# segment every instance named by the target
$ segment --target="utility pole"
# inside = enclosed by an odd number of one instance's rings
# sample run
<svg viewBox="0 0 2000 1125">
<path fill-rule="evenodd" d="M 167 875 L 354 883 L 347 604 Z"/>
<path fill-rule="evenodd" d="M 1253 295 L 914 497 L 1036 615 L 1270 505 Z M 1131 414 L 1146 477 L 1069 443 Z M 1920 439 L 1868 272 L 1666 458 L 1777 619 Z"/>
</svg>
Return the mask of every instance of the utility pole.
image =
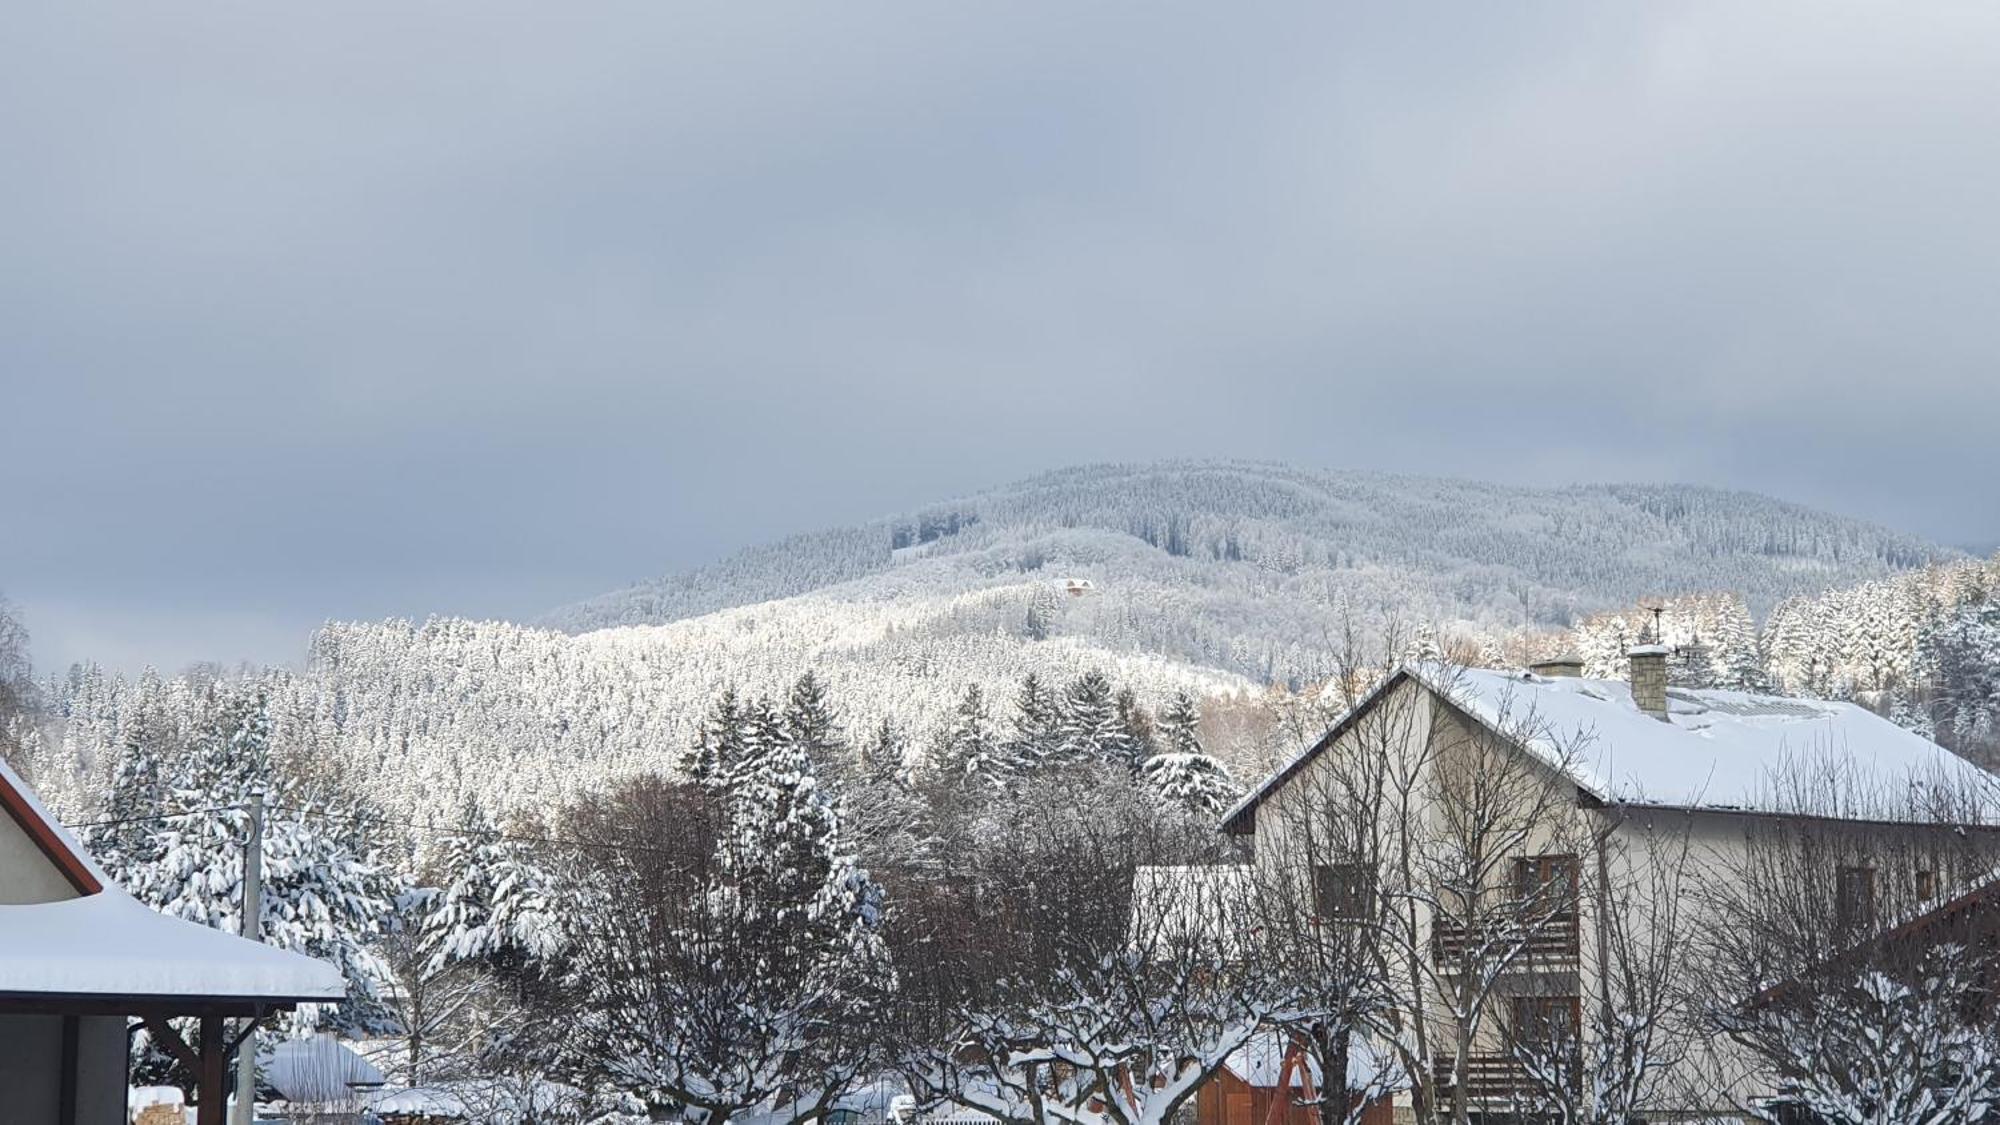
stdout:
<svg viewBox="0 0 2000 1125">
<path fill-rule="evenodd" d="M 250 941 L 261 941 L 262 854 L 265 813 L 265 798 L 262 788 L 251 791 L 249 803 L 250 823 L 244 858 L 243 903 L 240 934 Z M 246 1027 L 238 1051 L 236 1087 L 236 1100 L 231 1117 L 231 1125 L 253 1125 L 256 1088 L 256 1050 L 254 1037 Z"/>
</svg>

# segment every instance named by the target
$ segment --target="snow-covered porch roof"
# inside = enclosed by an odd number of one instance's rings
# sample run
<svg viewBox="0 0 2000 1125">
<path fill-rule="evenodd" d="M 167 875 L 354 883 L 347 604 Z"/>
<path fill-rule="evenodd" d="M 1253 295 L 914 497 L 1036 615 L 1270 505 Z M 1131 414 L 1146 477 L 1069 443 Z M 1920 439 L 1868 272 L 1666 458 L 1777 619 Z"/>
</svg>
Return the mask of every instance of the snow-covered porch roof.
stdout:
<svg viewBox="0 0 2000 1125">
<path fill-rule="evenodd" d="M 59 902 L 0 906 L 0 1008 L 62 1007 L 141 1014 L 152 1011 L 189 1014 L 226 1009 L 222 1014 L 250 1014 L 303 1002 L 339 1002 L 346 994 L 346 981 L 332 965 L 158 913 L 109 885 L 97 893 Z"/>
<path fill-rule="evenodd" d="M 75 890 L 77 896 L 56 901 L 0 905 L 0 1010 L 82 1014 L 173 1015 L 256 1015 L 305 1002 L 338 1002 L 346 995 L 346 981 L 333 965 L 158 913 L 121 890 L 73 836 L 53 817 L 12 769 L 0 761 L 0 810 L 13 819 Z"/>
</svg>

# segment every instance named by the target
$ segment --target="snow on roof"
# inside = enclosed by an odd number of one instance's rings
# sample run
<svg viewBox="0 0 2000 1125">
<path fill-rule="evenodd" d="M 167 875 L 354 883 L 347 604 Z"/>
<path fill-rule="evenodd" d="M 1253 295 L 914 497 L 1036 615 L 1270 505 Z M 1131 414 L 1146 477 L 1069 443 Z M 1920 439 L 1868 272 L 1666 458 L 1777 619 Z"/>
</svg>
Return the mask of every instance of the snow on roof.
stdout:
<svg viewBox="0 0 2000 1125">
<path fill-rule="evenodd" d="M 2000 779 L 1942 747 L 1853 703 L 1669 687 L 1666 722 L 1637 709 L 1626 681 L 1557 677 L 1410 663 L 1384 679 L 1331 729 L 1336 734 L 1407 676 L 1448 699 L 1481 723 L 1522 743 L 1527 749 L 1568 773 L 1579 786 L 1604 802 L 1726 811 L 1804 813 L 1847 819 L 1894 820 L 1897 814 L 1837 801 L 1846 794 L 1825 793 L 1825 805 L 1802 805 L 1810 789 L 1842 786 L 1856 793 L 1903 794 L 1916 785 L 1976 796 L 1989 818 L 2000 817 Z M 1323 738 L 1270 776 L 1223 816 L 1223 826 L 1241 831 L 1241 819 L 1305 765 L 1329 741 Z"/>
<path fill-rule="evenodd" d="M 90 853 L 42 804 L 34 792 L 4 760 L 0 760 L 0 795 L 14 803 L 18 812 L 37 820 L 58 847 L 68 853 L 66 857 L 101 887 L 111 885 L 112 881 Z M 96 893 L 89 886 L 78 886 L 83 893 Z"/>
<path fill-rule="evenodd" d="M 1260 1088 L 1272 1088 L 1278 1085 L 1288 1045 L 1285 1035 L 1275 1032 L 1268 1032 L 1256 1036 L 1225 1058 L 1224 1067 L 1249 1086 Z M 1348 1065 L 1348 1089 L 1357 1091 L 1374 1087 L 1397 1066 L 1393 1052 L 1387 1046 L 1358 1033 L 1350 1042 Z M 1316 1089 L 1320 1083 L 1320 1069 L 1308 1051 L 1302 1059 Z M 1299 1086 L 1299 1073 L 1295 1071 L 1290 1082 L 1295 1089 Z"/>
<path fill-rule="evenodd" d="M 158 913 L 109 883 L 101 893 L 53 903 L 0 906 L 0 994 L 79 994 L 127 997 L 253 999 L 275 1001 L 339 1001 L 346 995 L 346 981 L 331 964 Z"/>
<path fill-rule="evenodd" d="M 498 1079 L 466 1079 L 427 1086 L 374 1092 L 365 1098 L 370 1112 L 380 1115 L 404 1115 L 468 1120 L 511 1121 L 538 1118 L 581 1102 L 584 1094 L 575 1087 L 544 1080 L 517 1082 Z"/>
<path fill-rule="evenodd" d="M 103 888 L 78 898 L 46 903 L 0 905 L 0 994 L 67 995 L 74 994 L 158 998 L 221 998 L 269 1001 L 338 1001 L 346 995 L 346 980 L 332 965 L 158 913 L 123 892 L 5 762 L 0 760 L 0 774 L 20 808 L 37 819 Z"/>
<path fill-rule="evenodd" d="M 357 1089 L 379 1087 L 387 1080 L 382 1072 L 330 1033 L 322 1033 L 309 1038 L 282 1041 L 260 1055 L 258 1062 L 264 1073 L 264 1081 L 289 1102 L 322 1103 L 350 1098 Z"/>
<path fill-rule="evenodd" d="M 1180 947 L 1188 943 L 1203 943 L 1220 952 L 1240 948 L 1256 918 L 1250 907 L 1255 890 L 1253 868 L 1246 865 L 1181 865 L 1177 866 L 1141 866 L 1134 869 L 1130 933 L 1136 946 Z"/>
<path fill-rule="evenodd" d="M 1999 779 L 1919 735 L 1855 704 L 1715 690 L 1668 689 L 1668 717 L 1665 722 L 1639 710 L 1625 681 L 1538 677 L 1528 674 L 1417 665 L 1408 670 L 1489 727 L 1516 737 L 1551 762 L 1562 764 L 1580 785 L 1601 799 L 1613 802 L 1729 810 L 1859 816 L 1857 809 L 1802 807 L 1779 779 L 1841 779 L 1865 791 L 1876 785 L 1897 794 L 1910 785 L 1964 786 L 1966 791 L 1992 790 Z"/>
<path fill-rule="evenodd" d="M 128 1087 L 127 1100 L 127 1108 L 136 1109 L 157 1106 L 180 1106 L 185 1104 L 185 1093 L 177 1087 L 165 1086 Z"/>
</svg>

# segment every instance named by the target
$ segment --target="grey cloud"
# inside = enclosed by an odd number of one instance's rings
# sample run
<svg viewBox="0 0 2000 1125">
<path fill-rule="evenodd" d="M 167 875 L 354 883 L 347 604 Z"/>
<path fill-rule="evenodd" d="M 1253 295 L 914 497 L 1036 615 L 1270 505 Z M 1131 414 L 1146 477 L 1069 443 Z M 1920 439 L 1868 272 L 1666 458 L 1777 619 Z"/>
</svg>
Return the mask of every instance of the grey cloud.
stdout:
<svg viewBox="0 0 2000 1125">
<path fill-rule="evenodd" d="M 2000 11 L 1801 6 L 923 5 L 887 7 L 379 3 L 301 8 L 51 6 L 20 14 L 0 56 L 0 249 L 0 445 L 16 479 L 0 586 L 28 609 L 44 664 L 102 651 L 118 661 L 294 657 L 317 619 L 442 611 L 515 616 L 793 529 L 869 515 L 1065 462 L 1211 453 L 1525 480 L 1672 478 L 1766 490 L 1963 543 L 1994 535 L 1996 290 Z"/>
</svg>

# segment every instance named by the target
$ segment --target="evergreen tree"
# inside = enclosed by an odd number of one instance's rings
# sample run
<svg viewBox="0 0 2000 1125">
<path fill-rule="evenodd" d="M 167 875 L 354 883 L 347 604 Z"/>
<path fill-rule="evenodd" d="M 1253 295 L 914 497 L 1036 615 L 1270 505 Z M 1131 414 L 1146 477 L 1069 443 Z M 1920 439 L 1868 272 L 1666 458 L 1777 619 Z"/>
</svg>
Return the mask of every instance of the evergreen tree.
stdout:
<svg viewBox="0 0 2000 1125">
<path fill-rule="evenodd" d="M 1116 704 L 1123 745 L 1113 747 L 1110 757 L 1115 762 L 1121 760 L 1129 768 L 1136 770 L 1156 749 L 1155 729 L 1152 718 L 1138 702 L 1134 691 L 1128 685 L 1117 692 Z"/>
<path fill-rule="evenodd" d="M 134 754 L 111 798 L 118 807 L 142 807 L 158 769 L 160 819 L 151 822 L 151 838 L 100 855 L 111 875 L 132 895 L 172 915 L 233 933 L 240 929 L 243 865 L 252 793 L 262 790 L 267 802 L 261 923 L 265 942 L 333 962 L 348 979 L 348 1000 L 334 1012 L 307 1005 L 288 1019 L 294 1031 L 323 1026 L 360 1033 L 384 1025 L 384 1011 L 377 989 L 388 973 L 371 945 L 388 927 L 404 885 L 379 859 L 377 816 L 363 803 L 343 796 L 323 801 L 272 764 L 269 749 L 269 716 L 264 693 L 255 685 L 211 685 L 210 720 L 182 755 L 146 766 L 143 753 Z"/>
<path fill-rule="evenodd" d="M 1121 718 L 1112 686 L 1101 672 L 1092 670 L 1073 681 L 1063 694 L 1057 729 L 1058 758 L 1065 764 L 1100 763 L 1131 765 L 1130 746 L 1125 724 Z"/>
<path fill-rule="evenodd" d="M 692 782 L 711 791 L 724 790 L 738 765 L 747 757 L 744 735 L 743 707 L 734 688 L 730 687 L 723 691 L 704 719 L 699 735 L 683 761 L 683 771 Z"/>
<path fill-rule="evenodd" d="M 1012 736 L 1006 744 L 1010 760 L 1006 772 L 1018 774 L 1039 768 L 1057 758 L 1061 749 L 1060 711 L 1058 701 L 1034 672 L 1024 678 L 1017 697 Z"/>
<path fill-rule="evenodd" d="M 810 668 L 798 678 L 789 694 L 783 716 L 783 721 L 789 737 L 806 753 L 812 757 L 820 774 L 832 782 L 842 780 L 853 767 L 837 714 L 822 680 Z"/>
<path fill-rule="evenodd" d="M 1698 633 L 1691 633 L 1688 638 L 1672 648 L 1668 660 L 1668 681 L 1672 686 L 1701 689 L 1717 686 L 1714 681 L 1713 653 Z"/>
<path fill-rule="evenodd" d="M 1970 600 L 1926 628 L 1918 644 L 1914 669 L 1928 706 L 1922 708 L 1929 727 L 1943 743 L 1963 753 L 1987 756 L 2000 742 L 2000 603 L 1983 597 Z"/>
<path fill-rule="evenodd" d="M 422 949 L 431 971 L 439 971 L 452 963 L 471 962 L 508 976 L 517 976 L 561 951 L 563 939 L 549 875 L 530 858 L 522 844 L 506 840 L 484 808 L 469 798 L 461 813 L 456 831 L 446 839 L 437 864 L 443 881 L 422 922 Z"/>
<path fill-rule="evenodd" d="M 940 783 L 948 789 L 973 792 L 997 790 L 1005 786 L 1010 777 L 988 714 L 983 694 L 977 684 L 970 683 L 939 738 L 934 756 Z"/>
<path fill-rule="evenodd" d="M 891 719 L 885 717 L 880 720 L 863 751 L 861 764 L 864 777 L 873 785 L 903 785 L 908 777 L 907 742 L 900 730 Z"/>
<path fill-rule="evenodd" d="M 688 885 L 642 885 L 621 896 L 617 880 L 634 866 L 610 862 L 594 895 L 629 898 L 629 909 L 585 911 L 578 940 L 575 985 L 585 996 L 577 1047 L 591 1069 L 660 1110 L 678 1110 L 698 1121 L 719 1122 L 758 1110 L 781 1122 L 824 1114 L 827 1100 L 855 1080 L 867 1056 L 852 1043 L 853 1031 L 878 1013 L 895 980 L 883 941 L 881 892 L 852 856 L 839 806 L 818 779 L 814 762 L 775 706 L 760 700 L 738 710 L 744 756 L 716 791 L 724 812 L 711 863 L 699 867 Z"/>
<path fill-rule="evenodd" d="M 1197 735 L 1200 716 L 1196 703 L 1188 692 L 1180 691 L 1175 693 L 1168 705 L 1160 714 L 1159 727 L 1163 753 L 1205 753 Z"/>
<path fill-rule="evenodd" d="M 1160 716 L 1161 748 L 1146 760 L 1141 773 L 1146 784 L 1159 797 L 1203 817 L 1218 817 L 1242 796 L 1223 763 L 1206 753 L 1198 738 L 1199 711 L 1189 694 L 1179 691 Z"/>
</svg>

